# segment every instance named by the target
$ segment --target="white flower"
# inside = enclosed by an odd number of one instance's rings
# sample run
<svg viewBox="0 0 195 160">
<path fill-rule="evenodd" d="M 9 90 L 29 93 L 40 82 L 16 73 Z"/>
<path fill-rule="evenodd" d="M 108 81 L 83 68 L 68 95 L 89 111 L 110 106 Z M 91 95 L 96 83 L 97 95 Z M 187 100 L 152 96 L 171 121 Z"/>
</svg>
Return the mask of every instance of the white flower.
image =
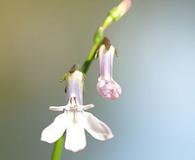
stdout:
<svg viewBox="0 0 195 160">
<path fill-rule="evenodd" d="M 55 118 L 54 122 L 52 123 L 42 131 L 41 138 L 41 140 L 49 143 L 53 143 L 55 142 L 66 132 L 65 148 L 68 150 L 75 152 L 79 151 L 85 148 L 86 144 L 86 140 L 85 131 L 86 130 L 95 138 L 102 141 L 109 139 L 113 137 L 113 135 L 109 127 L 104 123 L 97 118 L 92 114 L 88 112 L 84 111 L 95 106 L 92 104 L 87 105 L 83 105 L 83 87 L 84 83 L 83 81 L 84 77 L 82 72 L 81 72 L 77 70 L 72 73 L 69 73 L 66 80 L 68 84 L 67 92 L 68 96 L 68 104 L 64 106 L 60 106 L 56 107 L 52 106 L 48 109 L 55 111 L 63 111 L 63 113 L 59 115 Z"/>
</svg>

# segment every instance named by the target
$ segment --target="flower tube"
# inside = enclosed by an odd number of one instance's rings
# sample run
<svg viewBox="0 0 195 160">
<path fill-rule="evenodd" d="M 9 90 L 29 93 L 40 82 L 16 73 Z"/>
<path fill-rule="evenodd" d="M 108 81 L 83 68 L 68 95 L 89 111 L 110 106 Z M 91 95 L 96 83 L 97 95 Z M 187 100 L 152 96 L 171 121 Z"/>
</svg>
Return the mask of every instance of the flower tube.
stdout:
<svg viewBox="0 0 195 160">
<path fill-rule="evenodd" d="M 98 54 L 99 60 L 99 76 L 98 81 L 96 86 L 98 91 L 99 95 L 106 99 L 113 100 L 119 98 L 122 92 L 120 85 L 118 83 L 114 81 L 113 76 L 113 61 L 115 53 L 115 48 L 109 43 L 108 39 L 104 39 L 105 43 L 104 43 L 100 46 Z"/>
</svg>

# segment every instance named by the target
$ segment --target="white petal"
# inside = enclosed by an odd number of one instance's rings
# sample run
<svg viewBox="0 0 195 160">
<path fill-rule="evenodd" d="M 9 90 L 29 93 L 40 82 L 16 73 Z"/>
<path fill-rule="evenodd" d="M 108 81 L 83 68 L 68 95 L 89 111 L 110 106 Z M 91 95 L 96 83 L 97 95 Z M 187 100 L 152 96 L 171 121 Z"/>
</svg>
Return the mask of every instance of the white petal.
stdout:
<svg viewBox="0 0 195 160">
<path fill-rule="evenodd" d="M 66 134 L 65 147 L 66 149 L 74 152 L 77 152 L 85 148 L 86 146 L 86 138 L 84 128 L 78 123 L 74 123 L 68 128 L 67 129 Z"/>
<path fill-rule="evenodd" d="M 105 123 L 101 121 L 92 114 L 87 112 L 84 113 L 86 120 L 84 125 L 86 130 L 95 138 L 99 140 L 103 140 L 102 141 L 113 138 L 113 135 L 111 130 Z"/>
<path fill-rule="evenodd" d="M 94 104 L 90 104 L 86 105 L 80 105 L 78 106 L 78 110 L 87 110 L 92 108 L 95 107 Z"/>
<path fill-rule="evenodd" d="M 52 123 L 42 131 L 41 137 L 41 141 L 44 141 L 49 143 L 53 143 L 59 139 L 63 134 L 65 132 L 65 128 L 66 129 L 69 122 L 67 121 L 68 119 L 68 115 L 65 113 L 61 113 L 63 114 L 58 115 L 55 119 L 53 123 Z"/>
<path fill-rule="evenodd" d="M 64 111 L 65 107 L 66 106 L 51 106 L 50 105 L 49 110 L 54 111 Z"/>
</svg>

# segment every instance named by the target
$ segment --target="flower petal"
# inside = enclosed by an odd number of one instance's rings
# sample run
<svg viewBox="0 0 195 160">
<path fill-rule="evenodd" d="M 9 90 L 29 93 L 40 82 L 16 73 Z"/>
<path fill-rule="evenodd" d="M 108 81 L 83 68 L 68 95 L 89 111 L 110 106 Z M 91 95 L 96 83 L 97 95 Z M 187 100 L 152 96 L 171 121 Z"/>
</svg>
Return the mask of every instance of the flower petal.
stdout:
<svg viewBox="0 0 195 160">
<path fill-rule="evenodd" d="M 51 106 L 50 105 L 49 110 L 54 111 L 60 111 L 58 112 L 63 111 L 65 111 L 63 110 L 67 107 L 65 106 Z"/>
<path fill-rule="evenodd" d="M 105 123 L 101 121 L 92 114 L 88 112 L 85 112 L 84 115 L 85 115 L 86 121 L 84 125 L 85 125 L 85 129 L 95 138 L 102 141 L 113 138 L 113 135 L 111 130 Z"/>
<path fill-rule="evenodd" d="M 119 84 L 113 80 L 108 81 L 103 79 L 101 79 L 101 76 L 98 80 L 98 82 L 96 87 L 99 94 L 101 96 L 106 99 L 110 100 L 114 100 L 120 97 L 120 96 L 122 92 L 122 90 Z"/>
<path fill-rule="evenodd" d="M 67 127 L 66 136 L 65 145 L 65 149 L 75 152 L 77 152 L 85 148 L 86 146 L 86 137 L 84 129 L 79 123 L 73 123 L 68 129 Z"/>
<path fill-rule="evenodd" d="M 92 108 L 95 107 L 94 104 L 89 104 L 85 105 L 80 105 L 78 106 L 78 110 L 87 110 Z"/>
<path fill-rule="evenodd" d="M 68 118 L 66 113 L 61 113 L 63 114 L 58 115 L 55 119 L 53 123 L 52 123 L 42 131 L 41 137 L 41 141 L 44 141 L 49 143 L 53 143 L 59 139 L 63 134 L 64 133 L 66 128 L 67 128 L 68 123 L 67 118 Z"/>
</svg>

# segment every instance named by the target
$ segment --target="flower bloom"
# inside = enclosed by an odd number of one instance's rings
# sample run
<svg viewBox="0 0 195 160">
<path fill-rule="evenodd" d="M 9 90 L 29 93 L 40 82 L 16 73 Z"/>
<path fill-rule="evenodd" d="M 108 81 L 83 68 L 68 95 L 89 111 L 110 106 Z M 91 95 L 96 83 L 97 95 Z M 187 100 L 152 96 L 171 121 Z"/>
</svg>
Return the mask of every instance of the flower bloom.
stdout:
<svg viewBox="0 0 195 160">
<path fill-rule="evenodd" d="M 119 98 L 122 92 L 121 88 L 118 83 L 114 81 L 112 76 L 113 68 L 113 61 L 115 53 L 115 49 L 112 45 L 106 46 L 106 44 L 102 44 L 99 49 L 99 54 L 98 52 L 99 60 L 99 76 L 97 84 L 97 90 L 101 97 L 112 100 Z"/>
<path fill-rule="evenodd" d="M 75 152 L 79 151 L 85 148 L 86 144 L 86 140 L 85 131 L 86 130 L 96 139 L 103 141 L 109 139 L 113 137 L 113 135 L 109 127 L 104 123 L 97 118 L 92 114 L 88 112 L 84 111 L 95 106 L 92 104 L 87 105 L 83 105 L 83 92 L 84 78 L 83 73 L 77 70 L 68 75 L 66 80 L 68 86 L 67 90 L 68 104 L 64 106 L 51 106 L 49 109 L 53 111 L 63 111 L 63 113 L 62 113 L 56 117 L 53 123 L 52 123 L 42 131 L 41 138 L 41 140 L 49 143 L 53 143 L 59 139 L 65 132 L 66 130 L 65 149 Z"/>
</svg>

